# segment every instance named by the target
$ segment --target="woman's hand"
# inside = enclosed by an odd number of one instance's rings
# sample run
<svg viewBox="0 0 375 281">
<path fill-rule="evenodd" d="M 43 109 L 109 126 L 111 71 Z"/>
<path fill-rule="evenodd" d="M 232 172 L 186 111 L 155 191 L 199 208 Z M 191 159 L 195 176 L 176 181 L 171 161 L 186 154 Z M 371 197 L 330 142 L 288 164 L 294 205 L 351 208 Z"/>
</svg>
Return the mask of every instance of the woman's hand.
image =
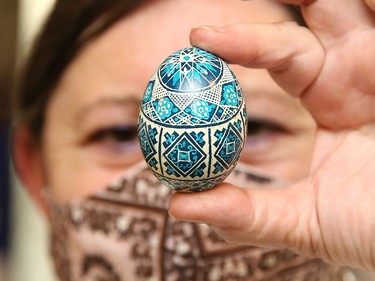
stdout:
<svg viewBox="0 0 375 281">
<path fill-rule="evenodd" d="M 206 192 L 190 194 L 177 193 L 173 195 L 170 204 L 170 213 L 177 219 L 208 224 L 227 241 L 235 243 L 281 247 L 290 249 L 305 255 L 321 257 L 328 262 L 344 265 L 356 266 L 375 271 L 375 58 L 375 0 L 318 0 L 312 1 L 280 0 L 280 2 L 300 4 L 309 29 L 290 23 L 262 24 L 239 24 L 221 27 L 198 27 L 191 31 L 191 43 L 216 54 L 229 62 L 253 68 L 267 68 L 276 82 L 293 96 L 299 97 L 317 121 L 319 126 L 311 169 L 308 177 L 284 190 L 264 190 L 244 189 L 226 184 Z"/>
</svg>

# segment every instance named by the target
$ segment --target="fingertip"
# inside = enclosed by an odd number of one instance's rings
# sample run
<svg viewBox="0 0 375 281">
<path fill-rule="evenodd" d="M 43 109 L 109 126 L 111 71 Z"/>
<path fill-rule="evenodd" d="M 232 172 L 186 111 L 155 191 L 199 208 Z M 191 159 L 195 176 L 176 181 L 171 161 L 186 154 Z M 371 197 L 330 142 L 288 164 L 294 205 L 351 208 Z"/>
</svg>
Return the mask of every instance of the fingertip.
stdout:
<svg viewBox="0 0 375 281">
<path fill-rule="evenodd" d="M 195 222 L 201 222 L 202 220 L 201 216 L 203 207 L 205 203 L 206 193 L 207 191 L 203 192 L 175 192 L 171 197 L 169 204 L 168 210 L 170 215 L 177 220 Z"/>
<path fill-rule="evenodd" d="M 231 224 L 228 220 L 228 213 L 235 215 L 237 212 L 239 206 L 246 207 L 249 203 L 249 199 L 244 189 L 225 183 L 223 183 L 212 189 L 207 191 L 194 193 L 185 193 L 177 192 L 172 195 L 169 205 L 169 214 L 174 218 L 178 220 L 199 223 L 203 223 L 221 226 Z"/>
<path fill-rule="evenodd" d="M 172 194 L 169 204 L 168 210 L 170 215 L 177 220 L 195 222 L 203 222 L 202 214 L 204 213 L 203 210 L 205 205 L 210 196 L 208 193 L 212 193 L 212 189 L 208 191 L 196 192 L 176 192 Z"/>
<path fill-rule="evenodd" d="M 172 194 L 169 202 L 168 211 L 170 216 L 178 220 L 182 220 L 184 216 L 185 211 L 184 210 L 181 206 L 184 206 L 184 198 L 186 194 L 184 193 L 178 192 L 176 192 Z"/>
<path fill-rule="evenodd" d="M 215 37 L 219 34 L 225 33 L 226 31 L 225 27 L 213 26 L 203 25 L 201 26 L 197 26 L 192 28 L 190 34 L 190 41 L 191 45 L 197 47 L 210 51 L 210 44 L 214 39 L 215 41 Z"/>
<path fill-rule="evenodd" d="M 226 32 L 226 28 L 222 26 L 216 26 L 206 25 L 202 25 L 200 26 L 196 26 L 192 28 L 191 32 L 195 32 L 212 33 L 222 33 Z"/>
</svg>

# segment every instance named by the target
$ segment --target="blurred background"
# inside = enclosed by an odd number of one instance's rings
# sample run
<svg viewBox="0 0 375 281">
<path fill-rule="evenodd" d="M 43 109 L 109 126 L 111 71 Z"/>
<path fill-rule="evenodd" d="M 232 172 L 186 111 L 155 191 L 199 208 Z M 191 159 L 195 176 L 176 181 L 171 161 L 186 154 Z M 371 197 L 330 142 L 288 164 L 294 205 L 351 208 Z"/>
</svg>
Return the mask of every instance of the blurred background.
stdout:
<svg viewBox="0 0 375 281">
<path fill-rule="evenodd" d="M 11 110 L 9 102 L 16 69 L 27 53 L 33 38 L 37 33 L 40 26 L 49 12 L 54 0 L 0 0 L 0 281 L 55 281 L 49 259 L 47 230 L 44 218 L 40 211 L 30 199 L 16 178 L 10 164 L 10 149 L 9 145 L 10 131 L 10 118 Z"/>
<path fill-rule="evenodd" d="M 41 212 L 30 199 L 15 176 L 10 164 L 10 151 L 9 142 L 10 134 L 9 129 L 11 125 L 10 120 L 11 109 L 9 105 L 9 97 L 11 93 L 11 88 L 17 68 L 26 56 L 32 40 L 52 7 L 54 0 L 0 0 L 0 281 L 56 281 L 49 258 L 47 229 L 45 218 Z M 375 280 L 372 274 L 357 271 L 355 276 L 351 272 L 342 277 L 344 281 L 368 281 Z"/>
</svg>

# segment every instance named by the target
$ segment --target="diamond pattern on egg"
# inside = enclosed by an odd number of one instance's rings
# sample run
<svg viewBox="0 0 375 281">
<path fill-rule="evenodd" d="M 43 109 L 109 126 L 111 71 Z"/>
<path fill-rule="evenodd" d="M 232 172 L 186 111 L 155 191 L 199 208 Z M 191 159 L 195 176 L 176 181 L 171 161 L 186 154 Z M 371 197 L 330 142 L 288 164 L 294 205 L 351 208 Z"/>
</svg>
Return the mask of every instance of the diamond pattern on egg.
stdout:
<svg viewBox="0 0 375 281">
<path fill-rule="evenodd" d="M 157 178 L 166 186 L 177 191 L 202 191 L 211 189 L 223 181 L 231 173 L 239 159 L 246 138 L 247 120 L 244 98 L 237 79 L 227 64 L 217 56 L 196 47 L 189 47 L 180 50 L 168 57 L 159 67 L 150 80 L 144 93 L 140 108 L 138 127 L 138 135 L 143 155 L 149 167 Z"/>
</svg>

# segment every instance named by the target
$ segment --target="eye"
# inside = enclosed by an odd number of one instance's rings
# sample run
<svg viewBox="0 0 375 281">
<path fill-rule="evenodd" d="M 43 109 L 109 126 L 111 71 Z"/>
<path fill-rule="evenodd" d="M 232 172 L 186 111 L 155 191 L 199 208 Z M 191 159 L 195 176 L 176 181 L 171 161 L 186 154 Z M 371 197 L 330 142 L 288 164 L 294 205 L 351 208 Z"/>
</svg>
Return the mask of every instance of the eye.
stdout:
<svg viewBox="0 0 375 281">
<path fill-rule="evenodd" d="M 137 136 L 137 127 L 135 126 L 123 125 L 122 126 L 118 126 L 109 128 L 105 128 L 96 132 L 90 137 L 90 141 L 93 141 L 104 140 L 116 142 L 125 142 L 134 140 Z"/>
<path fill-rule="evenodd" d="M 289 132 L 283 127 L 267 120 L 254 118 L 249 118 L 248 121 L 247 139 L 246 143 L 251 146 L 255 149 L 265 148 L 267 146 L 271 144 L 279 138 L 277 137 L 283 136 Z"/>
<path fill-rule="evenodd" d="M 137 130 L 137 126 L 127 125 L 120 125 L 118 126 L 110 127 L 101 129 L 95 132 L 89 137 L 88 142 L 91 145 L 99 146 L 100 148 L 116 152 L 123 152 L 134 151 L 134 148 L 138 147 Z"/>
<path fill-rule="evenodd" d="M 282 127 L 266 120 L 259 119 L 253 118 L 249 118 L 248 121 L 247 131 L 248 137 L 254 137 L 262 134 L 273 133 L 286 133 L 286 130 Z"/>
</svg>

